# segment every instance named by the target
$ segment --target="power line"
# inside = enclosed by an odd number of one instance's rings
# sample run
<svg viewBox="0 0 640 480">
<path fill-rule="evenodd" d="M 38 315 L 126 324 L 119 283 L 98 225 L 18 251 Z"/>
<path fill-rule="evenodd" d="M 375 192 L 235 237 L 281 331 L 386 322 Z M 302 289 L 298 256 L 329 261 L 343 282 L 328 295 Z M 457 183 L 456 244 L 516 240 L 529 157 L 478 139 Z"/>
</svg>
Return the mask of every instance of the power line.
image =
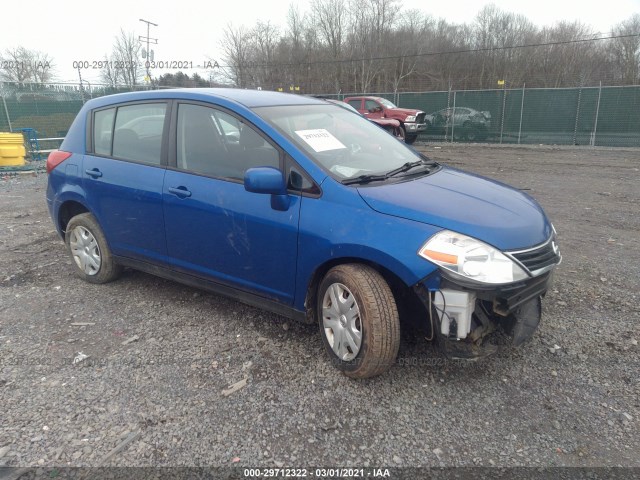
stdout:
<svg viewBox="0 0 640 480">
<path fill-rule="evenodd" d="M 407 58 L 424 57 L 470 53 L 511 50 L 518 49 L 540 47 L 565 45 L 582 43 L 636 37 L 640 36 L 640 32 L 635 34 L 619 35 L 615 35 L 604 37 L 571 40 L 540 43 L 508 46 L 496 47 L 487 47 L 471 49 L 456 50 L 398 55 L 373 57 L 353 59 L 346 59 L 324 60 L 309 62 L 283 63 L 259 64 L 250 62 L 242 65 L 220 65 L 219 68 L 254 68 L 277 67 L 305 66 L 335 64 L 372 61 L 389 60 L 400 58 Z"/>
</svg>

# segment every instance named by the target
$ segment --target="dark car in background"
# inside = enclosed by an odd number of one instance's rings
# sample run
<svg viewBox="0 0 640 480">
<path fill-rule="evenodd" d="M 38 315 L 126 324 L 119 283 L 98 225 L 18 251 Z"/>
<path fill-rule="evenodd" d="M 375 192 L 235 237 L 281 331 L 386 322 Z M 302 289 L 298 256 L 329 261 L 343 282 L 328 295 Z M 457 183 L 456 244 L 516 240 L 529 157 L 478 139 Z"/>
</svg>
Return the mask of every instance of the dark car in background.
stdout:
<svg viewBox="0 0 640 480">
<path fill-rule="evenodd" d="M 457 140 L 478 141 L 484 140 L 488 137 L 491 126 L 491 113 L 488 111 L 480 111 L 466 107 L 457 107 L 453 108 L 446 108 L 425 116 L 425 120 L 427 127 L 427 134 L 432 135 L 441 135 L 450 136 Z"/>
</svg>

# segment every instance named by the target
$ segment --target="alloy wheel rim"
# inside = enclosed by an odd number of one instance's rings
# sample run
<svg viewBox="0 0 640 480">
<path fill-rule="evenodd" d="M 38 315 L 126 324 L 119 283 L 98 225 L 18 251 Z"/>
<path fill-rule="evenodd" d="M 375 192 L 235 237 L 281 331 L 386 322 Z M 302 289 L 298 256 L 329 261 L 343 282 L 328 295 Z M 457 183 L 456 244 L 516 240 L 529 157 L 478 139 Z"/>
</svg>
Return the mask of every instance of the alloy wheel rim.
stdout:
<svg viewBox="0 0 640 480">
<path fill-rule="evenodd" d="M 83 226 L 77 226 L 71 231 L 70 242 L 70 247 L 73 258 L 77 266 L 87 275 L 96 275 L 100 269 L 101 263 L 101 254 L 97 241 L 91 232 Z"/>
<path fill-rule="evenodd" d="M 323 327 L 325 336 L 334 353 L 343 361 L 351 361 L 358 355 L 362 342 L 362 324 L 359 307 L 353 293 L 344 285 L 340 283 L 333 283 L 327 289 L 324 295 L 322 304 Z"/>
</svg>

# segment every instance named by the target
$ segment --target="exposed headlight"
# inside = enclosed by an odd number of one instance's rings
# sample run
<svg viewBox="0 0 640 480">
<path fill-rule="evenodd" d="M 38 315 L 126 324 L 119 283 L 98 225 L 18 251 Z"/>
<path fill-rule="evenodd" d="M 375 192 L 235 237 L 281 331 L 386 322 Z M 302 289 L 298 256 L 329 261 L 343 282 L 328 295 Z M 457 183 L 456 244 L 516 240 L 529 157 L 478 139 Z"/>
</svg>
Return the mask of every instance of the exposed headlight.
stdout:
<svg viewBox="0 0 640 480">
<path fill-rule="evenodd" d="M 405 122 L 415 122 L 416 120 L 416 116 L 414 115 L 410 115 L 406 117 Z"/>
<path fill-rule="evenodd" d="M 420 256 L 451 272 L 466 278 L 480 282 L 494 284 L 510 283 L 526 279 L 528 275 L 521 267 L 501 252 L 493 247 L 471 237 L 451 231 L 445 230 L 433 235 L 418 252 Z"/>
</svg>

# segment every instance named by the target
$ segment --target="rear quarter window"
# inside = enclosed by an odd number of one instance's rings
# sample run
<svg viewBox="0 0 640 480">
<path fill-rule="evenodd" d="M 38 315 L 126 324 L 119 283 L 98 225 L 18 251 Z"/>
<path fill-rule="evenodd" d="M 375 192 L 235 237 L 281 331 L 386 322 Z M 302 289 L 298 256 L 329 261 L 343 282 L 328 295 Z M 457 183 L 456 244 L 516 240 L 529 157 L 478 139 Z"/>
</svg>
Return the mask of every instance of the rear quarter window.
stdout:
<svg viewBox="0 0 640 480">
<path fill-rule="evenodd" d="M 111 143 L 113 132 L 113 122 L 115 114 L 115 108 L 103 110 L 95 112 L 94 117 L 93 139 L 94 145 L 94 153 L 101 155 L 111 155 Z"/>
</svg>

